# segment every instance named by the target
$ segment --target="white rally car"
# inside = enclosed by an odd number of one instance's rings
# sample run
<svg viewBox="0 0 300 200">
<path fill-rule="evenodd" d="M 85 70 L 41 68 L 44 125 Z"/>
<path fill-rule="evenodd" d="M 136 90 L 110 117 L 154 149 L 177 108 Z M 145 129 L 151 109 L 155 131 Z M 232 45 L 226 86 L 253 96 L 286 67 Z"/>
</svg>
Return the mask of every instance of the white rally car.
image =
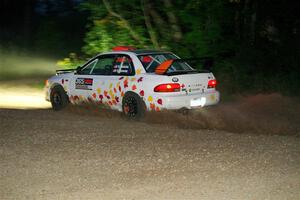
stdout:
<svg viewBox="0 0 300 200">
<path fill-rule="evenodd" d="M 146 50 L 136 50 L 131 47 L 119 46 L 114 48 L 112 52 L 100 54 L 91 59 L 83 65 L 74 70 L 58 70 L 56 75 L 48 79 L 45 86 L 46 94 L 46 100 L 50 101 L 54 110 L 60 110 L 65 107 L 68 103 L 77 104 L 84 102 L 92 102 L 110 107 L 112 109 L 123 112 L 127 117 L 134 118 L 138 118 L 143 116 L 146 110 L 160 111 L 166 109 L 170 110 L 183 109 L 192 109 L 219 103 L 219 93 L 216 89 L 216 80 L 213 74 L 207 70 L 197 71 L 189 65 L 187 60 L 182 59 L 170 52 Z"/>
</svg>

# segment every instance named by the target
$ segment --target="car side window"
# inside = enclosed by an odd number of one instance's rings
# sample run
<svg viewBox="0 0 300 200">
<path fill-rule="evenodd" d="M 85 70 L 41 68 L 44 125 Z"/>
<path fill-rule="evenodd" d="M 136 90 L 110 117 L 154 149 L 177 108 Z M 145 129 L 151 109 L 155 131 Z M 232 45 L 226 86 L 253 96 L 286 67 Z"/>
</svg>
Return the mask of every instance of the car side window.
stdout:
<svg viewBox="0 0 300 200">
<path fill-rule="evenodd" d="M 97 59 L 93 61 L 88 64 L 82 69 L 78 72 L 79 74 L 84 75 L 89 75 L 91 71 L 94 67 L 97 62 Z"/>
<path fill-rule="evenodd" d="M 134 75 L 134 70 L 132 60 L 129 56 L 125 55 L 118 55 L 115 59 L 115 60 L 112 71 L 112 75 L 118 75 L 123 76 L 123 75 L 127 76 Z"/>
<path fill-rule="evenodd" d="M 92 75 L 111 75 L 112 70 L 114 61 L 115 61 L 115 55 L 111 55 L 107 56 L 99 57 L 97 62 L 94 66 L 91 72 Z"/>
</svg>

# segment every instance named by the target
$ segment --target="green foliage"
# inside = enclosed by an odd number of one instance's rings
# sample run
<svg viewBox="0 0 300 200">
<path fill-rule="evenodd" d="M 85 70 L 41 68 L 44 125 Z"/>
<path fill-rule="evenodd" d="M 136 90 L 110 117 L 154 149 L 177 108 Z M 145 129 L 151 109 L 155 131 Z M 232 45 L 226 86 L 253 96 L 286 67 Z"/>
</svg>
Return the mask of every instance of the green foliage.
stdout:
<svg viewBox="0 0 300 200">
<path fill-rule="evenodd" d="M 280 12 L 274 17 L 274 10 L 279 10 L 287 4 L 273 4 L 268 1 L 259 1 L 251 0 L 247 1 L 233 0 L 180 0 L 176 1 L 166 0 L 117 0 L 113 1 L 103 0 L 87 0 L 81 4 L 80 9 L 89 12 L 90 16 L 85 39 L 85 44 L 82 50 L 88 56 L 111 50 L 112 47 L 119 45 L 128 45 L 147 49 L 156 47 L 174 52 L 182 57 L 191 57 L 212 56 L 217 59 L 213 71 L 219 79 L 221 92 L 233 93 L 250 92 L 276 92 L 296 94 L 297 89 L 300 84 L 299 57 L 299 40 L 296 35 L 300 33 L 294 33 L 290 30 L 299 30 L 299 24 L 296 20 L 293 25 L 288 25 L 283 19 L 287 16 L 291 17 L 293 12 Z M 67 59 L 65 62 L 68 66 L 72 61 Z M 291 51 L 292 47 L 296 51 Z"/>
<path fill-rule="evenodd" d="M 84 63 L 85 60 L 81 58 L 78 57 L 76 53 L 70 53 L 68 58 L 63 58 L 65 59 L 59 60 L 56 64 L 57 66 L 63 69 L 73 69 L 79 66 Z"/>
<path fill-rule="evenodd" d="M 107 28 L 107 27 L 99 23 L 95 23 L 95 24 L 86 35 L 86 36 L 85 40 L 86 44 L 83 48 L 83 50 L 86 54 L 90 55 L 94 55 L 100 52 L 102 52 L 109 51 L 115 44 L 113 43 L 113 39 L 111 35 L 108 33 Z"/>
<path fill-rule="evenodd" d="M 90 22 L 91 22 L 88 26 L 88 32 L 86 33 L 85 42 L 86 43 L 82 50 L 88 55 L 93 55 L 97 54 L 101 52 L 110 51 L 114 46 L 123 45 L 130 45 L 134 46 L 138 48 L 144 48 L 152 45 L 149 42 L 148 36 L 145 32 L 144 21 L 143 17 L 141 17 L 142 11 L 140 7 L 135 6 L 135 4 L 140 5 L 140 1 L 117 1 L 113 3 L 110 2 L 110 6 L 112 7 L 113 11 L 121 15 L 126 21 L 123 20 L 108 13 L 101 1 L 87 1 L 81 4 L 81 9 L 90 11 L 91 15 L 90 18 Z M 130 32 L 131 31 L 135 32 L 138 35 L 139 39 L 135 41 Z M 132 26 L 130 31 L 127 25 Z M 127 21 L 126 18 L 132 19 Z"/>
</svg>

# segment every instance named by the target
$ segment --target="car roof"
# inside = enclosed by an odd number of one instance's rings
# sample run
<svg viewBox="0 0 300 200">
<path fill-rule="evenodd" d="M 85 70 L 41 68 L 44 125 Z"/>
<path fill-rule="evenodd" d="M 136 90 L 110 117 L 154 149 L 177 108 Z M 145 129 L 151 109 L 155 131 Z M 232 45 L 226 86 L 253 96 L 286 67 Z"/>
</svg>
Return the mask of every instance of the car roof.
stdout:
<svg viewBox="0 0 300 200">
<path fill-rule="evenodd" d="M 136 50 L 130 50 L 127 52 L 131 52 L 136 54 L 137 55 L 152 54 L 165 53 L 169 53 L 169 52 L 157 50 L 148 50 L 142 49 L 138 49 Z"/>
<path fill-rule="evenodd" d="M 156 54 L 162 54 L 169 53 L 173 54 L 172 52 L 156 50 L 152 50 L 136 49 L 138 50 L 133 50 L 117 51 L 113 51 L 109 52 L 101 53 L 94 57 L 94 58 L 102 55 L 113 54 L 121 54 L 134 55 L 139 56 L 143 55 Z"/>
</svg>

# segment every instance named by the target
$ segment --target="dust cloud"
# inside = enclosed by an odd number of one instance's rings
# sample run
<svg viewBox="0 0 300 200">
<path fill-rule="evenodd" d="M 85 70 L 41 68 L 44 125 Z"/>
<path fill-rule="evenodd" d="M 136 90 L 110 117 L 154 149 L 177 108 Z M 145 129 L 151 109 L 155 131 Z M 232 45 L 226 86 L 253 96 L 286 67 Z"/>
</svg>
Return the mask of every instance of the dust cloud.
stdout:
<svg viewBox="0 0 300 200">
<path fill-rule="evenodd" d="M 43 77 L 43 78 L 55 73 L 55 69 L 57 68 L 55 59 L 32 54 L 18 51 L 5 51 L 0 48 L 0 81 L 14 80 L 23 79 L 29 79 Z"/>
<path fill-rule="evenodd" d="M 274 93 L 272 94 L 262 94 L 247 96 L 236 96 L 233 101 L 222 102 L 218 105 L 204 108 L 187 113 L 183 113 L 172 111 L 152 112 L 148 112 L 145 118 L 139 123 L 158 124 L 185 129 L 203 129 L 220 130 L 238 133 L 244 133 L 248 132 L 260 134 L 300 135 L 300 102 L 299 98 L 293 98 Z M 43 97 L 44 93 L 34 92 L 29 88 L 42 88 L 44 84 L 44 80 L 55 72 L 56 67 L 56 60 L 17 52 L 11 52 L 0 50 L 0 79 L 1 97 L 0 106 L 12 108 L 16 103 L 19 107 L 28 108 L 33 100 L 43 102 L 42 104 L 34 104 L 46 108 L 50 108 L 49 103 L 45 102 Z M 66 111 L 82 115 L 94 116 L 100 118 L 108 118 L 120 120 L 121 113 L 89 105 L 83 106 L 69 106 Z M 17 103 L 10 99 L 19 99 Z M 28 105 L 23 104 L 28 101 Z"/>
<path fill-rule="evenodd" d="M 276 93 L 272 94 L 261 94 L 249 96 L 237 96 L 233 101 L 222 103 L 216 106 L 206 107 L 198 110 L 194 110 L 187 113 L 183 113 L 175 111 L 149 112 L 146 115 L 139 123 L 155 124 L 184 129 L 205 129 L 226 131 L 236 133 L 246 133 L 265 134 L 270 135 L 274 134 L 279 135 L 295 135 L 300 136 L 300 102 L 298 98 L 286 97 Z M 89 105 L 85 105 L 83 106 L 72 106 L 68 107 L 68 111 L 78 114 L 98 117 L 100 121 L 102 118 L 108 118 L 120 120 L 121 114 L 118 112 Z"/>
<path fill-rule="evenodd" d="M 244 97 L 237 97 L 234 101 L 226 103 L 221 103 L 216 106 L 203 108 L 184 115 L 177 114 L 169 112 L 159 114 L 155 113 L 151 113 L 147 118 L 147 121 L 154 123 L 161 123 L 175 126 L 179 128 L 202 129 L 220 130 L 238 133 L 254 133 L 261 134 L 300 135 L 300 103 L 299 99 L 285 97 L 279 94 L 259 94 L 259 95 Z"/>
<path fill-rule="evenodd" d="M 45 95 L 42 91 L 46 79 L 55 73 L 55 69 L 57 68 L 55 59 L 27 52 L 23 50 L 13 49 L 5 49 L 0 47 L 0 108 L 14 108 L 19 109 L 42 108 L 49 108 L 50 104 L 45 101 Z"/>
</svg>

